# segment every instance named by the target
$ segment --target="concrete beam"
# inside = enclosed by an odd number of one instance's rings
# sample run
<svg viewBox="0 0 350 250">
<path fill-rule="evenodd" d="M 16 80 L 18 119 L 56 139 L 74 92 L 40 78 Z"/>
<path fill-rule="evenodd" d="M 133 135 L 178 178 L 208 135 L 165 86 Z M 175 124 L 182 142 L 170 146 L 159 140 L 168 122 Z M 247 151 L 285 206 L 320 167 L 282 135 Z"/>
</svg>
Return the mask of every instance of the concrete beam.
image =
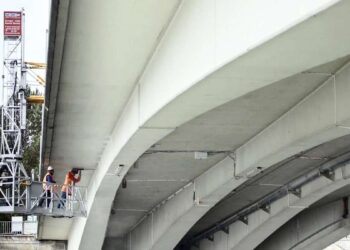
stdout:
<svg viewBox="0 0 350 250">
<path fill-rule="evenodd" d="M 347 65 L 334 75 L 317 90 L 301 102 L 275 122 L 241 147 L 236 151 L 237 163 L 237 173 L 244 175 L 254 174 L 259 166 L 263 170 L 279 160 L 290 157 L 296 153 L 349 133 L 349 123 L 350 113 L 344 107 L 349 104 L 349 99 L 345 97 L 343 93 L 350 93 L 350 88 L 348 83 L 350 78 L 350 66 Z"/>
<path fill-rule="evenodd" d="M 69 236 L 69 231 L 72 224 L 72 219 L 66 218 L 55 218 L 48 216 L 44 216 L 40 217 L 42 218 L 39 222 L 38 235 L 38 239 L 43 240 L 48 240 L 46 239 L 55 240 L 63 240 L 68 238 Z"/>
<path fill-rule="evenodd" d="M 312 34 L 316 35 L 320 30 L 315 22 L 310 22 L 308 28 L 297 30 L 291 28 L 326 9 L 339 1 L 329 0 L 314 1 L 310 0 L 287 1 L 279 4 L 272 0 L 263 1 L 253 0 L 246 1 L 238 0 L 197 0 L 193 1 L 183 1 L 182 5 L 166 33 L 145 73 L 140 80 L 141 92 L 143 96 L 140 100 L 141 111 L 140 120 L 148 121 L 147 126 L 175 127 L 193 118 L 193 113 L 200 114 L 249 92 L 289 76 L 327 61 L 331 57 L 336 58 L 341 57 L 340 50 L 327 54 L 319 53 L 315 54 L 310 50 L 306 49 L 309 45 L 303 44 L 304 49 L 284 48 L 286 42 L 289 46 L 291 41 L 296 41 L 309 32 L 308 39 L 312 39 L 310 46 L 315 46 Z M 331 42 L 320 46 L 321 51 L 327 53 Z M 294 30 L 288 35 L 279 36 L 289 29 Z M 272 45 L 264 44 L 272 38 L 276 38 Z M 296 60 L 294 52 L 304 60 Z M 313 54 L 305 57 L 300 51 Z M 287 60 L 288 64 L 281 66 L 281 62 Z M 278 43 L 284 46 L 274 46 Z M 265 60 L 272 57 L 275 60 Z M 188 91 L 195 86 L 194 90 Z"/>
<path fill-rule="evenodd" d="M 49 44 L 48 59 L 47 81 L 45 88 L 45 105 L 48 109 L 44 109 L 44 115 L 43 138 L 45 138 L 41 150 L 46 153 L 42 156 L 41 161 L 47 167 L 50 156 L 53 137 L 53 132 L 57 101 L 57 97 L 59 90 L 59 84 L 64 48 L 69 8 L 70 0 L 58 3 L 58 1 L 52 1 L 51 11 Z"/>
<path fill-rule="evenodd" d="M 283 202 L 283 199 L 271 204 L 271 213 L 262 215 L 263 211 L 259 211 L 253 214 L 248 217 L 250 222 L 249 228 L 245 231 L 247 236 L 239 237 L 233 237 L 236 239 L 229 242 L 229 249 L 253 249 L 255 248 L 272 233 L 283 225 L 297 214 L 306 209 L 314 203 L 331 193 L 342 188 L 350 185 L 350 179 L 344 179 L 342 169 L 336 169 L 336 178 L 333 182 L 325 177 L 321 177 L 318 179 L 307 184 L 301 188 L 301 196 L 296 198 L 289 195 Z M 237 231 L 232 229 L 232 233 Z M 349 169 L 350 165 L 345 166 Z"/>
<path fill-rule="evenodd" d="M 343 210 L 343 204 L 341 199 L 321 206 L 311 208 L 297 216 L 280 229 L 268 239 L 260 245 L 257 249 L 276 249 L 287 250 L 291 249 L 296 250 L 308 249 L 312 250 L 321 249 L 348 235 L 350 232 L 350 224 L 348 220 L 342 218 Z"/>
<path fill-rule="evenodd" d="M 209 249 L 214 250 L 237 249 L 254 249 L 268 237 L 292 218 L 304 210 L 306 210 L 314 203 L 328 195 L 344 187 L 350 186 L 350 181 L 347 177 L 343 175 L 344 171 L 350 169 L 350 163 L 342 169 L 340 168 L 335 171 L 335 179 L 332 181 L 325 177 L 321 176 L 317 179 L 301 187 L 301 196 L 297 198 L 294 194 L 290 194 L 270 204 L 271 208 L 269 214 L 262 210 L 258 210 L 247 216 L 249 223 L 245 224 L 240 221 L 237 221 L 229 226 L 230 234 L 226 235 L 221 232 L 214 233 L 214 242 L 209 242 L 203 238 L 199 245 L 199 249 L 204 250 Z M 339 215 L 342 216 L 342 210 Z M 301 248 L 305 250 L 309 248 Z"/>
<path fill-rule="evenodd" d="M 234 162 L 228 157 L 194 180 L 192 189 L 186 189 L 186 195 L 178 196 L 150 216 L 130 233 L 131 241 L 131 249 L 141 249 L 145 245 L 153 249 L 172 249 L 184 235 L 208 210 L 229 193 L 249 178 L 259 173 L 255 166 L 261 166 L 265 169 L 279 162 L 288 157 L 328 141 L 342 136 L 349 133 L 350 129 L 344 129 L 347 120 L 346 116 L 350 119 L 350 113 L 342 108 L 349 101 L 345 94 L 350 94 L 348 84 L 350 77 L 350 65 L 348 65 L 328 80 L 324 84 L 263 131 L 236 151 L 236 173 L 240 179 L 234 178 Z M 141 240 L 142 232 L 152 232 L 152 238 L 145 241 Z M 264 156 L 265 164 L 261 164 L 261 155 Z M 195 201 L 191 200 L 193 192 L 195 192 Z M 334 95 L 340 91 L 342 95 Z M 324 176 L 324 180 L 332 181 Z M 239 249 L 250 249 L 249 247 Z M 255 164 L 253 168 L 251 162 Z M 162 219 L 157 220 L 158 216 Z"/>
<path fill-rule="evenodd" d="M 54 130 L 56 109 L 59 87 L 62 60 L 64 52 L 64 48 L 70 0 L 65 1 L 52 1 L 51 4 L 50 33 L 49 41 L 48 62 L 45 91 L 45 109 L 43 109 L 43 129 L 42 134 L 44 139 L 41 146 L 41 157 L 40 175 L 43 176 L 44 171 L 41 167 L 44 166 L 48 166 L 52 148 Z M 40 224 L 38 235 L 38 239 L 45 239 L 66 240 L 68 237 L 67 232 L 70 228 L 71 222 L 65 220 L 65 223 L 43 216 L 39 218 Z M 55 221 L 54 224 L 61 223 L 61 228 L 67 230 L 61 230 L 52 234 L 52 222 Z"/>
<path fill-rule="evenodd" d="M 339 40 L 330 37 L 329 33 L 336 33 L 344 39 L 349 39 L 346 33 L 346 15 L 347 3 L 343 1 L 316 1 L 301 1 L 285 2 L 277 5 L 275 1 L 243 0 L 221 0 L 217 1 L 205 0 L 203 1 L 185 1 L 170 26 L 153 59 L 139 83 L 142 97 L 140 101 L 141 111 L 140 120 L 147 122 L 146 126 L 169 127 L 175 127 L 205 112 L 257 89 L 316 66 L 349 54 L 349 47 L 339 44 Z M 262 22 L 261 26 L 256 24 Z"/>
<path fill-rule="evenodd" d="M 270 5 L 275 7 L 266 9 L 274 12 L 268 15 L 271 19 L 268 25 L 257 33 L 256 25 L 248 25 L 255 19 L 249 21 L 246 26 L 246 34 L 259 34 L 260 37 L 249 37 L 249 42 L 237 32 L 232 38 L 236 39 L 234 44 L 225 36 L 218 36 L 217 41 L 202 51 L 196 50 L 205 39 L 194 36 L 185 36 L 186 32 L 202 30 L 208 28 L 207 23 L 198 23 L 198 19 L 205 20 L 205 14 L 214 12 L 230 19 L 216 24 L 218 28 L 226 25 L 233 32 L 238 23 L 244 22 L 247 15 L 255 17 L 251 13 L 261 13 L 261 6 L 257 0 L 249 2 L 247 12 L 241 12 L 233 19 L 232 13 L 224 8 L 230 3 L 222 1 L 222 8 L 217 12 L 211 8 L 210 1 L 201 1 L 185 2 L 173 21 L 162 43 L 131 97 L 115 127 L 109 143 L 102 156 L 95 174 L 89 185 L 89 195 L 88 200 L 89 214 L 87 219 L 77 219 L 72 228 L 69 241 L 69 249 L 99 249 L 102 244 L 112 202 L 123 175 L 138 157 L 154 143 L 172 131 L 178 126 L 202 113 L 257 89 L 301 71 L 348 54 L 350 50 L 347 46 L 340 46 L 339 41 L 345 44 L 350 38 L 346 22 L 338 22 L 337 31 L 344 27 L 337 38 L 324 34 L 326 30 L 334 30 L 334 25 L 323 25 L 335 19 L 344 20 L 339 16 L 345 16 L 344 6 L 340 5 L 330 9 L 295 29 L 254 50 L 250 49 L 339 1 L 319 1 L 316 6 L 313 1 L 297 1 L 290 5 L 277 6 L 271 0 Z M 204 68 L 198 64 L 193 63 L 190 68 L 186 62 L 197 55 L 207 55 L 207 51 L 213 51 L 226 40 L 226 46 L 240 44 L 230 52 L 221 52 L 220 60 L 215 60 L 215 64 Z M 197 190 L 199 201 L 204 203 L 211 200 L 205 200 L 206 194 L 218 189 L 214 196 L 214 204 L 225 193 L 217 182 L 217 186 L 210 187 L 205 184 Z M 255 60 L 260 65 L 267 65 L 254 74 L 257 78 L 252 80 L 251 75 L 234 75 L 241 72 L 247 60 Z M 181 78 L 184 74 L 178 72 L 175 76 L 168 69 L 188 69 L 186 80 Z M 227 63 L 228 58 L 234 61 L 210 77 L 204 77 Z M 125 166 L 119 174 L 115 174 L 115 170 L 121 164 Z M 288 54 L 276 53 L 276 48 L 287 50 Z M 191 74 L 193 67 L 206 69 L 202 71 L 195 70 L 196 75 Z M 179 41 L 180 37 L 192 37 L 190 41 L 183 40 Z M 194 211 L 190 210 L 181 218 L 185 218 Z M 97 233 L 94 229 L 97 224 L 101 230 Z M 257 69 L 258 65 L 251 65 L 250 69 Z M 272 54 L 276 60 L 267 60 Z M 237 82 L 239 78 L 239 84 L 232 84 L 231 79 Z M 268 66 L 265 62 L 277 62 Z M 247 56 L 238 57 L 248 51 Z M 235 1 L 235 4 L 242 4 L 242 1 Z M 323 41 L 317 44 L 317 51 L 314 42 Z M 305 35 L 313 38 L 305 40 Z M 284 70 L 276 72 L 276 67 Z M 197 27 L 188 24 L 195 22 Z M 319 49 L 326 53 L 318 53 Z M 300 7 L 304 10 L 301 14 Z M 343 1 L 343 5 L 349 4 Z M 302 49 L 303 53 L 297 53 Z M 234 185 L 226 189 L 232 189 Z M 167 237 L 161 238 L 166 241 Z M 199 6 L 201 11 L 197 11 Z M 206 93 L 210 94 L 210 99 Z"/>
<path fill-rule="evenodd" d="M 178 243 L 190 227 L 215 204 L 234 188 L 243 183 L 246 179 L 234 180 L 234 163 L 232 159 L 226 158 L 197 178 L 188 186 L 158 209 L 154 211 L 132 231 L 128 235 L 128 245 L 127 249 L 131 250 L 142 249 L 171 249 Z"/>
<path fill-rule="evenodd" d="M 349 235 L 350 233 L 350 225 L 349 220 L 345 220 L 328 227 L 323 230 L 319 233 L 317 233 L 311 237 L 310 238 L 309 240 L 305 239 L 305 244 L 300 244 L 296 249 L 304 249 L 317 250 L 326 248 L 326 247 L 335 242 Z M 304 248 L 300 248 L 303 246 L 302 245 L 306 247 Z"/>
</svg>

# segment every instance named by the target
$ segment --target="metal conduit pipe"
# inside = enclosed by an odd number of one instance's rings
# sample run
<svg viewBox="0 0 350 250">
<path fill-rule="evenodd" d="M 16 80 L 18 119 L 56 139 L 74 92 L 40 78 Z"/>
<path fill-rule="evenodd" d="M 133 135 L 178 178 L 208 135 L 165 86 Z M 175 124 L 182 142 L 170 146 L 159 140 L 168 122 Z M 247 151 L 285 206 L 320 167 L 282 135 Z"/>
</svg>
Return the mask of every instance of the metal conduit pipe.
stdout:
<svg viewBox="0 0 350 250">
<path fill-rule="evenodd" d="M 235 189 L 229 194 L 221 201 L 217 204 L 219 204 L 226 199 L 230 197 L 239 191 L 244 189 L 248 186 L 267 175 L 272 173 L 281 167 L 287 164 L 296 159 L 310 159 L 310 158 L 319 160 L 324 159 L 332 160 L 330 158 L 326 158 L 320 157 L 322 158 L 316 157 L 310 157 L 306 154 L 316 148 L 318 147 L 316 146 L 314 147 L 309 149 L 309 150 L 301 152 L 288 158 L 287 158 L 274 166 L 267 169 L 262 170 L 257 176 L 252 177 Z M 350 151 L 347 151 L 340 156 L 342 156 L 347 154 L 350 153 Z M 235 178 L 239 179 L 239 176 L 233 175 L 236 177 Z M 234 160 L 234 158 L 229 155 L 228 156 Z"/>
<path fill-rule="evenodd" d="M 190 246 L 203 239 L 207 238 L 211 236 L 215 233 L 219 231 L 227 231 L 228 226 L 239 220 L 245 221 L 246 216 L 260 209 L 268 209 L 271 203 L 283 197 L 289 193 L 298 193 L 298 190 L 304 185 L 315 179 L 319 178 L 321 176 L 325 176 L 330 179 L 335 169 L 345 166 L 346 164 L 350 163 L 350 153 L 346 152 L 340 156 L 329 161 L 325 163 L 320 166 L 282 186 L 281 187 L 252 204 L 238 212 L 224 219 L 217 223 L 212 227 L 198 234 L 194 237 L 186 242 L 185 245 Z"/>
</svg>

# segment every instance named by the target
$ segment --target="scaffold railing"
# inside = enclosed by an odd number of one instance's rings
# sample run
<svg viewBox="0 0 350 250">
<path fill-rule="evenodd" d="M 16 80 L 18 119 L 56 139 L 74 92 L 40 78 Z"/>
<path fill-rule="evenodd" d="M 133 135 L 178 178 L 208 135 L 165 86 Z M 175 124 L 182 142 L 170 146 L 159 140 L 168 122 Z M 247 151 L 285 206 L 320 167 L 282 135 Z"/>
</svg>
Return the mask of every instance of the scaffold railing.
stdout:
<svg viewBox="0 0 350 250">
<path fill-rule="evenodd" d="M 87 189 L 88 188 L 79 186 L 64 186 L 66 191 L 63 196 L 62 188 L 64 185 L 49 184 L 40 182 L 32 182 L 29 180 L 17 180 L 11 176 L 7 177 L 0 177 L 0 212 L 5 213 L 34 214 L 58 217 L 85 217 L 87 213 L 86 205 Z M 19 186 L 21 191 L 21 195 L 14 193 L 13 194 L 14 186 Z"/>
<path fill-rule="evenodd" d="M 33 68 L 43 68 L 44 64 L 32 63 L 26 63 L 24 60 L 24 33 L 24 23 L 25 15 L 23 10 L 19 11 L 4 11 L 3 62 L 2 89 L 0 109 L 0 177 L 0 213 L 35 214 L 54 216 L 74 217 L 75 216 L 86 216 L 86 188 L 75 186 L 69 186 L 62 188 L 62 186 L 45 184 L 39 182 L 35 182 L 29 177 L 23 164 L 23 160 L 24 144 L 29 142 L 26 138 L 27 128 L 27 99 L 26 95 L 27 91 L 30 87 L 27 82 L 26 73 Z M 36 100 L 36 103 L 42 104 L 43 100 Z M 62 189 L 67 192 L 61 192 Z"/>
<path fill-rule="evenodd" d="M 52 216 L 77 217 L 85 217 L 87 214 L 87 210 L 85 205 L 87 197 L 87 188 L 80 186 L 69 186 L 53 184 L 54 185 L 49 185 L 45 182 L 45 190 L 41 190 L 43 183 L 39 182 L 33 182 L 30 189 L 31 204 L 30 211 L 31 214 L 35 214 L 37 213 Z M 62 186 L 67 191 L 62 193 Z"/>
</svg>

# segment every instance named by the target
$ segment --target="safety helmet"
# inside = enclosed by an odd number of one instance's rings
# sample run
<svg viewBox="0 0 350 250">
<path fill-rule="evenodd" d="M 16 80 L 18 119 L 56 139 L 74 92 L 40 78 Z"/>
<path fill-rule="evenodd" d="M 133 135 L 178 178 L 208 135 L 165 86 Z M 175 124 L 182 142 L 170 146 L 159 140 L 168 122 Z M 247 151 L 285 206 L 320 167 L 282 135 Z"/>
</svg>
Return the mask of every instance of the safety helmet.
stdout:
<svg viewBox="0 0 350 250">
<path fill-rule="evenodd" d="M 48 166 L 47 170 L 50 171 L 54 170 L 52 166 Z"/>
</svg>

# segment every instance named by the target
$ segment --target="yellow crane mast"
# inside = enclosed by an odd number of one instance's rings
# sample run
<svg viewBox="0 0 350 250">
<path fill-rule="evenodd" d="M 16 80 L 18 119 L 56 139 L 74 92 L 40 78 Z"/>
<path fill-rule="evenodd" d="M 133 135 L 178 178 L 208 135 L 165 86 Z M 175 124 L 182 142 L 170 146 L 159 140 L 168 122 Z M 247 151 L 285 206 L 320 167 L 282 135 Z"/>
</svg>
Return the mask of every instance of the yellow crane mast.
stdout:
<svg viewBox="0 0 350 250">
<path fill-rule="evenodd" d="M 25 62 L 25 67 L 27 70 L 27 71 L 40 85 L 45 86 L 45 79 L 35 72 L 34 70 L 45 70 L 47 66 L 45 63 L 31 62 Z M 40 96 L 33 95 L 26 97 L 27 103 L 32 104 L 43 104 L 44 102 L 44 96 Z"/>
</svg>

